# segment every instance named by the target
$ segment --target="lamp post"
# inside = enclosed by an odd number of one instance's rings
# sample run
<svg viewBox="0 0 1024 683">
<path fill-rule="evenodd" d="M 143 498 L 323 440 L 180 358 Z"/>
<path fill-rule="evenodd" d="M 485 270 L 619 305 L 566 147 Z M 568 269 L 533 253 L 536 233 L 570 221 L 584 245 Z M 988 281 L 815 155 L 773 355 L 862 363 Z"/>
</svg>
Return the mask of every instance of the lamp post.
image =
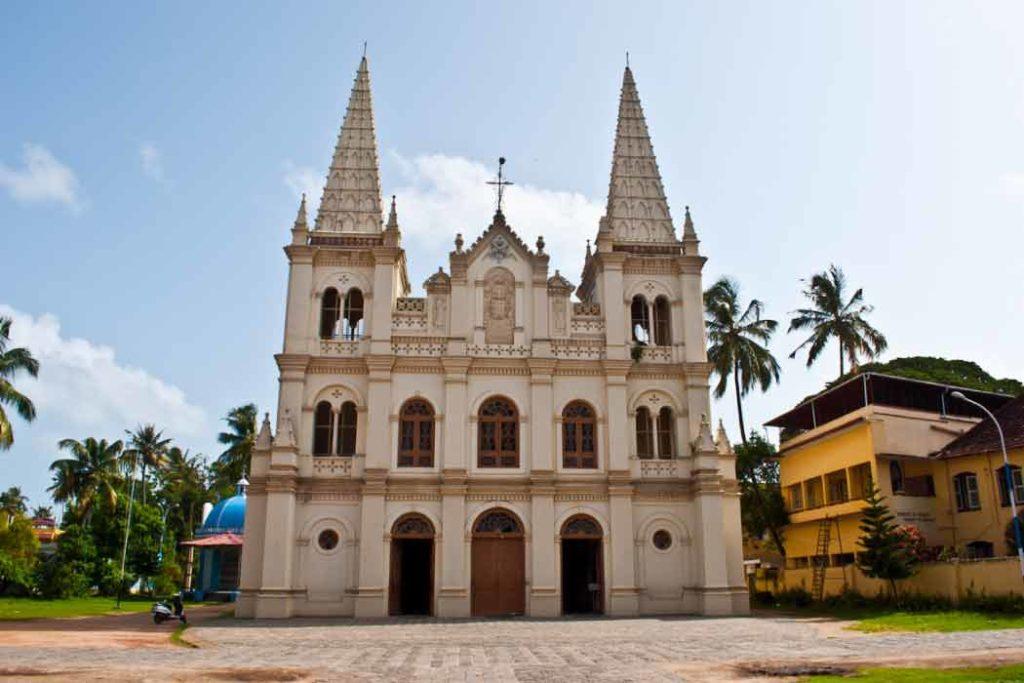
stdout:
<svg viewBox="0 0 1024 683">
<path fill-rule="evenodd" d="M 1021 521 L 1018 516 L 1017 503 L 1015 495 L 1011 470 L 1006 448 L 1004 434 L 998 421 L 990 410 L 980 403 L 967 397 L 960 391 L 953 391 L 949 394 L 954 398 L 962 400 L 975 406 L 984 412 L 992 421 L 995 425 L 999 438 L 1004 465 L 1004 476 L 1011 508 L 1012 520 L 1021 575 L 1024 579 L 1024 539 L 1022 539 Z"/>
<path fill-rule="evenodd" d="M 120 609 L 121 603 L 121 597 L 125 572 L 127 551 L 131 524 L 133 503 L 136 480 L 136 471 L 138 455 L 138 451 L 136 449 L 133 456 L 133 462 L 129 497 L 125 532 L 120 569 L 120 579 L 118 585 L 116 604 L 116 609 Z"/>
</svg>

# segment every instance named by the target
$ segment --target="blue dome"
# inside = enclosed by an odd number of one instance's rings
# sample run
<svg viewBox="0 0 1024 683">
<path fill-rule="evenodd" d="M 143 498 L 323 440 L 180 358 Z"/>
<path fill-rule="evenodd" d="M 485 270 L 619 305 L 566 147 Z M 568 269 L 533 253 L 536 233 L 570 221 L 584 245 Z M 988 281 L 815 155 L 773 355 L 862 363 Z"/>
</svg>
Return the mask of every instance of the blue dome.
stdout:
<svg viewBox="0 0 1024 683">
<path fill-rule="evenodd" d="M 196 536 L 207 536 L 215 534 L 229 532 L 239 534 L 244 532 L 246 497 L 244 491 L 236 495 L 220 501 L 214 506 L 198 531 Z"/>
</svg>

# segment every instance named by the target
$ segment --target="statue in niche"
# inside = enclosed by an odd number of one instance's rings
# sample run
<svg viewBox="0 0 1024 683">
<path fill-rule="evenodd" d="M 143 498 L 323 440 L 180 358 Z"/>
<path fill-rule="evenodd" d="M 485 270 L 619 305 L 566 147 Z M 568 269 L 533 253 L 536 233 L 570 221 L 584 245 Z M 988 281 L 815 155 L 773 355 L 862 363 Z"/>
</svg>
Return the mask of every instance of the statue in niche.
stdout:
<svg viewBox="0 0 1024 683">
<path fill-rule="evenodd" d="M 556 335 L 566 335 L 566 301 L 563 297 L 554 298 L 554 326 Z"/>
<path fill-rule="evenodd" d="M 445 327 L 445 320 L 447 312 L 447 304 L 446 299 L 442 296 L 436 296 L 433 301 L 432 314 L 433 326 L 435 330 L 443 331 Z"/>
<path fill-rule="evenodd" d="M 487 275 L 484 281 L 484 308 L 485 344 L 513 344 L 513 338 L 515 315 L 515 279 L 511 272 L 503 268 L 493 268 Z"/>
</svg>

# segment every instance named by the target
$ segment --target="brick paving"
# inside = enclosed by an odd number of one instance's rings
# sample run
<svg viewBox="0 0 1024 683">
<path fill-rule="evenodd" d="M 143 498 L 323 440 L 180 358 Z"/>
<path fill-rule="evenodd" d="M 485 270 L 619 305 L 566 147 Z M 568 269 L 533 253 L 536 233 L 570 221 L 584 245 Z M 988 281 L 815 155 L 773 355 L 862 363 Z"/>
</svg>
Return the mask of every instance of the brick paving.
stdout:
<svg viewBox="0 0 1024 683">
<path fill-rule="evenodd" d="M 833 662 L 870 661 L 979 654 L 979 665 L 999 656 L 1024 661 L 1024 630 L 948 633 L 866 635 L 847 631 L 822 620 L 771 615 L 746 618 L 666 618 L 454 621 L 408 620 L 369 623 L 338 619 L 301 619 L 282 621 L 211 620 L 188 630 L 187 638 L 201 646 L 197 650 L 178 647 L 107 648 L 63 646 L 30 648 L 4 645 L 0 636 L 0 674 L 53 672 L 114 680 L 194 679 L 199 672 L 214 672 L 219 680 L 232 680 L 233 674 L 248 680 L 457 681 L 667 681 L 719 679 L 737 675 L 729 665 L 803 661 Z"/>
</svg>

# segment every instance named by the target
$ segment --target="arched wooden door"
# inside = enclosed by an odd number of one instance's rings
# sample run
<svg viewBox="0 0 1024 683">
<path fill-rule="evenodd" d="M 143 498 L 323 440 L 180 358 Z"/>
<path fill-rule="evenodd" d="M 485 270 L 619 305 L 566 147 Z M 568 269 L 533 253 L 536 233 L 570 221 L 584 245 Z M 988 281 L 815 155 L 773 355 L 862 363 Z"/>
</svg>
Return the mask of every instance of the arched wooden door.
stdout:
<svg viewBox="0 0 1024 683">
<path fill-rule="evenodd" d="M 391 536 L 389 591 L 389 615 L 432 615 L 434 575 L 433 570 L 435 532 L 432 523 L 422 515 L 410 514 L 399 518 L 392 527 Z"/>
<path fill-rule="evenodd" d="M 591 517 L 584 515 L 576 515 L 567 520 L 563 525 L 560 533 L 562 606 L 563 614 L 600 614 L 604 612 L 603 553 L 603 535 L 600 525 Z"/>
<path fill-rule="evenodd" d="M 525 564 L 524 533 L 522 524 L 514 514 L 504 509 L 494 509 L 483 514 L 475 524 L 472 537 L 471 568 L 471 611 L 474 616 L 512 615 L 525 613 Z"/>
</svg>

